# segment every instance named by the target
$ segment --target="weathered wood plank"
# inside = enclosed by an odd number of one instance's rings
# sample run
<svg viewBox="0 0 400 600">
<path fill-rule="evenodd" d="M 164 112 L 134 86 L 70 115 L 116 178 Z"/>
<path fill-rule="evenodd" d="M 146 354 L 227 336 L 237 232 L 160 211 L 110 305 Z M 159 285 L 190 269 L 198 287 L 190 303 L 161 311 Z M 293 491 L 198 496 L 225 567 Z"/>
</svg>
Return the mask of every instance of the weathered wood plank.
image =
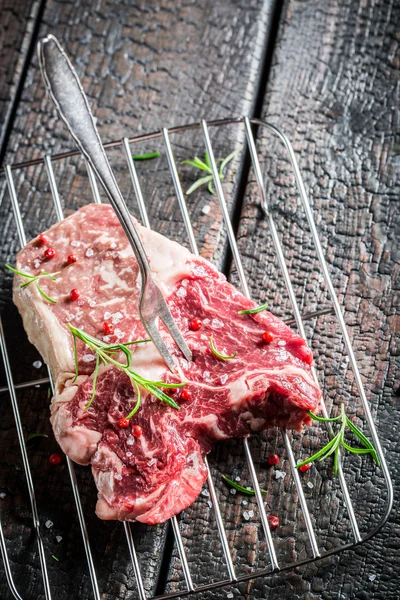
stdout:
<svg viewBox="0 0 400 600">
<path fill-rule="evenodd" d="M 399 67 L 398 40 L 399 13 L 393 2 L 299 2 L 295 0 L 287 3 L 264 105 L 263 117 L 281 128 L 293 142 L 311 199 L 333 280 L 344 308 L 358 362 L 395 484 L 395 497 L 399 490 L 397 389 L 399 384 L 398 317 L 399 236 L 398 201 L 400 183 L 398 167 L 397 124 Z M 398 597 L 399 569 L 393 560 L 398 542 L 399 514 L 394 509 L 388 527 L 368 544 L 329 563 L 323 562 L 294 573 L 256 582 L 251 590 L 241 587 L 243 598 L 365 598 Z M 326 289 L 316 271 L 316 262 L 295 190 L 287 161 L 269 135 L 260 132 L 259 143 L 268 185 L 267 190 L 302 309 L 312 309 L 325 303 Z M 254 188 L 250 184 L 240 224 L 239 241 L 253 295 L 260 300 L 267 296 L 274 310 L 283 316 L 290 308 L 281 278 L 277 276 L 266 220 L 262 218 Z M 360 424 L 365 424 L 337 331 L 325 317 L 307 330 L 317 355 L 317 365 L 328 405 L 348 402 L 350 411 Z M 381 472 L 368 462 L 346 458 L 345 469 L 363 534 L 378 523 L 383 507 Z M 318 475 L 308 496 L 314 507 L 316 527 L 324 534 L 318 540 L 322 546 L 347 539 L 346 513 L 337 517 L 339 495 L 326 480 L 330 473 L 318 468 Z M 295 444 L 296 456 L 303 456 L 319 445 L 319 428 L 314 428 Z M 327 511 L 332 513 L 331 528 L 326 521 Z M 225 598 L 225 594 L 214 593 L 214 598 Z"/>
<path fill-rule="evenodd" d="M 88 94 L 97 107 L 95 111 L 103 141 L 205 117 L 209 119 L 251 111 L 259 75 L 259 68 L 270 17 L 271 3 L 252 0 L 246 3 L 236 2 L 175 3 L 141 2 L 134 6 L 129 2 L 66 2 L 51 0 L 46 5 L 40 35 L 51 32 L 59 38 L 73 58 Z M 47 393 L 45 388 L 18 394 L 25 432 L 41 431 L 49 433 L 49 440 L 40 441 L 32 459 L 39 507 L 44 521 L 51 519 L 55 526 L 44 530 L 46 550 L 60 558 L 60 563 L 50 560 L 50 577 L 59 598 L 91 597 L 91 589 L 66 467 L 49 471 L 48 456 L 55 448 L 48 421 Z M 2 457 L 0 481 L 7 496 L 1 500 L 14 573 L 21 592 L 36 598 L 43 598 L 30 518 L 30 514 L 11 412 L 8 408 L 1 425 L 0 453 Z M 52 106 L 46 101 L 35 56 L 28 72 L 8 148 L 7 160 L 14 162 L 72 147 L 63 125 L 57 122 Z M 136 589 L 120 524 L 99 522 L 93 513 L 95 494 L 90 475 L 86 469 L 77 469 L 83 503 L 103 598 L 127 598 Z M 177 209 L 165 155 L 157 161 L 139 166 L 153 226 L 183 241 L 184 228 Z M 48 184 L 42 166 L 16 173 L 16 185 L 28 238 L 55 221 Z M 10 279 L 7 275 L 0 295 L 15 380 L 19 381 L 46 374 L 43 369 L 36 370 L 32 365 L 37 356 L 27 343 L 18 318 L 10 302 Z M 203 192 L 189 201 L 189 209 L 198 219 L 196 234 L 204 254 L 220 263 L 224 248 L 220 214 L 213 199 Z M 90 190 L 82 161 L 73 159 L 53 165 L 66 213 L 90 199 Z M 147 592 L 154 592 L 163 542 L 162 528 L 134 528 Z M 0 216 L 3 245 L 1 261 L 12 260 L 19 246 L 6 190 L 2 180 Z M 200 134 L 173 139 L 178 158 L 186 158 L 202 147 Z M 123 189 L 133 207 L 132 192 L 121 151 L 117 150 L 110 155 Z M 218 134 L 216 152 L 229 152 L 239 141 L 237 129 L 229 128 Z M 0 575 L 0 597 L 8 597 L 7 585 Z M 158 148 L 157 142 L 138 148 L 135 152 Z M 200 211 L 205 204 L 213 205 L 209 216 Z M 191 183 L 196 176 L 189 171 L 185 179 Z M 55 535 L 61 535 L 64 539 L 57 545 Z"/>
<path fill-rule="evenodd" d="M 17 100 L 17 94 L 26 60 L 33 29 L 39 16 L 41 2 L 37 0 L 1 0 L 0 5 L 0 130 L 0 149 L 3 150 L 3 144 Z"/>
</svg>

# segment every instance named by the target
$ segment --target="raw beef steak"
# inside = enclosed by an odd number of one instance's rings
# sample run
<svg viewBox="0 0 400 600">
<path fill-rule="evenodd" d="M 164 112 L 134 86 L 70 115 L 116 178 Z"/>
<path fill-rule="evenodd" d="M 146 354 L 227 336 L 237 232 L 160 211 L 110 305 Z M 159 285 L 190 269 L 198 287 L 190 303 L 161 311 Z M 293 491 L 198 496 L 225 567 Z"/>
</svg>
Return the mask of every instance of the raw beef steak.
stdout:
<svg viewBox="0 0 400 600">
<path fill-rule="evenodd" d="M 164 521 L 192 503 L 200 492 L 207 475 L 203 459 L 215 440 L 239 437 L 277 425 L 300 430 L 309 420 L 306 410 L 316 410 L 321 394 L 311 375 L 312 355 L 304 340 L 269 312 L 239 316 L 238 311 L 256 306 L 232 286 L 210 263 L 162 236 L 137 225 L 155 278 L 193 354 L 193 362 L 188 364 L 161 325 L 161 332 L 178 365 L 176 374 L 170 373 L 151 342 L 131 347 L 133 356 L 132 369 L 148 379 L 188 383 L 184 388 L 167 391 L 181 407 L 175 410 L 142 389 L 142 405 L 127 427 L 120 427 L 120 419 L 128 415 L 136 401 L 136 392 L 130 380 L 122 370 L 110 365 L 100 367 L 93 404 L 85 410 L 92 393 L 95 356 L 82 342 L 78 342 L 79 378 L 74 382 L 73 340 L 68 323 L 105 342 L 130 341 L 147 337 L 137 314 L 140 278 L 136 261 L 116 216 L 110 206 L 93 204 L 84 207 L 47 231 L 44 237 L 33 239 L 17 256 L 17 269 L 36 276 L 42 268 L 49 272 L 61 271 L 54 281 L 48 278 L 40 279 L 41 290 L 58 303 L 52 304 L 40 294 L 34 283 L 20 289 L 27 280 L 17 275 L 14 284 L 14 297 L 29 337 L 49 365 L 57 386 L 51 409 L 51 420 L 56 438 L 64 452 L 79 464 L 91 464 L 98 491 L 97 515 L 103 519 L 136 520 L 151 524 Z M 210 350 L 210 335 L 220 353 L 237 356 L 229 360 L 218 359 Z M 133 435 L 133 425 L 142 427 L 139 438 Z M 47 259 L 43 253 L 50 247 L 55 255 Z"/>
</svg>

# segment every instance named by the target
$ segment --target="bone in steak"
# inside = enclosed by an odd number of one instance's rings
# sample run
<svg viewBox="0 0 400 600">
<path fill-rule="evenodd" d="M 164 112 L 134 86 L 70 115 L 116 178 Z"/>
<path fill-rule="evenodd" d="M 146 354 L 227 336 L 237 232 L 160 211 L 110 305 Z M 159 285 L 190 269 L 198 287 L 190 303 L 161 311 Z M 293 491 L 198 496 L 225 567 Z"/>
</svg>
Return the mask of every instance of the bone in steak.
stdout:
<svg viewBox="0 0 400 600">
<path fill-rule="evenodd" d="M 142 435 L 134 438 L 131 427 L 121 428 L 118 421 L 132 410 L 137 394 L 125 373 L 111 365 L 100 367 L 95 398 L 90 408 L 85 410 L 92 392 L 94 356 L 82 342 L 78 344 L 79 376 L 75 383 L 72 337 L 67 322 L 106 342 L 134 340 L 147 337 L 136 312 L 140 283 L 137 263 L 115 214 L 109 206 L 92 204 L 84 207 L 47 231 L 48 245 L 56 250 L 54 258 L 46 259 L 39 238 L 33 239 L 17 256 L 17 269 L 36 275 L 43 269 L 50 272 L 61 271 L 56 280 L 43 279 L 40 284 L 45 293 L 58 301 L 55 305 L 46 301 L 33 284 L 21 289 L 22 277 L 15 276 L 14 297 L 29 337 L 50 367 L 57 388 L 51 406 L 51 420 L 55 435 L 63 451 L 77 463 L 91 465 L 98 492 L 97 515 L 103 519 L 136 520 L 151 524 L 162 522 L 191 504 L 200 492 L 207 475 L 203 458 L 210 450 L 214 441 L 243 436 L 277 425 L 300 430 L 309 420 L 306 411 L 316 409 L 321 394 L 311 375 L 312 355 L 304 340 L 269 312 L 239 316 L 238 311 L 256 306 L 231 285 L 208 261 L 193 255 L 180 245 L 138 225 L 139 230 L 155 279 L 166 298 L 175 319 L 193 353 L 193 362 L 188 364 L 161 326 L 163 339 L 178 362 L 178 375 L 170 373 L 151 342 L 132 347 L 134 371 L 150 380 L 187 381 L 188 399 L 184 401 L 181 390 L 172 393 L 181 410 L 173 409 L 142 390 L 142 407 L 130 423 L 142 427 Z M 235 359 L 222 362 L 210 352 L 209 341 L 211 334 L 219 351 L 229 355 L 238 353 Z M 201 327 L 194 332 L 189 326 L 193 318 L 201 319 Z M 104 322 L 112 323 L 115 331 L 107 336 L 104 331 Z M 75 287 L 81 292 L 78 300 L 72 300 L 69 293 Z M 273 340 L 267 343 L 262 337 L 265 330 L 272 334 Z M 78 261 L 68 266 L 67 258 L 72 252 Z"/>
</svg>

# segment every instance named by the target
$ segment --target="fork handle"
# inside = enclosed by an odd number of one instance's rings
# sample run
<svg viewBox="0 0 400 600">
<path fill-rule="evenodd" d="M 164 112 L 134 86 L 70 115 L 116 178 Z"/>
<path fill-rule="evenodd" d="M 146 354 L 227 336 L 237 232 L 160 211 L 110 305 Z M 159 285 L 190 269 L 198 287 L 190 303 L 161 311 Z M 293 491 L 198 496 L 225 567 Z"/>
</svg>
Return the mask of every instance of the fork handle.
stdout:
<svg viewBox="0 0 400 600">
<path fill-rule="evenodd" d="M 150 266 L 138 233 L 134 225 L 105 153 L 88 101 L 78 77 L 68 57 L 57 39 L 53 35 L 49 35 L 39 42 L 38 47 L 39 62 L 42 75 L 50 96 L 56 107 L 59 115 L 64 122 L 80 150 L 94 171 L 103 187 L 132 247 L 138 262 L 142 279 L 142 291 L 147 280 L 151 278 Z"/>
</svg>

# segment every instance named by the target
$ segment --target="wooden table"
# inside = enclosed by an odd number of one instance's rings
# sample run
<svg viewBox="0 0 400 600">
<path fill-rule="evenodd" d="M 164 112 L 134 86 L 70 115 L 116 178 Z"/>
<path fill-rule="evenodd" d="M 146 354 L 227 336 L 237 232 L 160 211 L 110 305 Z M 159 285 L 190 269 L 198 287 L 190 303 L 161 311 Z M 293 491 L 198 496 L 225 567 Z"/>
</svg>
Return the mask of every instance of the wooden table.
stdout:
<svg viewBox="0 0 400 600">
<path fill-rule="evenodd" d="M 38 38 L 51 31 L 60 39 L 75 63 L 94 107 L 103 141 L 197 120 L 246 115 L 259 117 L 280 126 L 292 140 L 312 203 L 335 285 L 346 311 L 346 319 L 395 485 L 399 493 L 399 347 L 399 242 L 400 236 L 397 122 L 399 62 L 399 4 L 388 0 L 277 1 L 269 0 L 176 1 L 82 0 L 1 0 L 0 135 L 2 165 L 72 148 L 70 140 L 46 98 L 38 69 L 35 48 Z M 386 527 L 376 538 L 355 550 L 293 572 L 234 586 L 235 597 L 254 599 L 399 599 L 400 518 L 395 508 Z M 91 589 L 66 466 L 49 470 L 48 455 L 57 449 L 52 437 L 39 443 L 30 457 L 41 515 L 55 524 L 43 530 L 47 554 L 60 558 L 49 562 L 50 577 L 58 599 L 91 598 Z M 9 399 L 2 393 L 3 417 L 0 424 L 0 490 L 7 494 L 0 503 L 14 576 L 23 598 L 43 598 L 28 498 Z M 261 300 L 267 292 L 276 313 L 284 316 L 290 309 L 271 259 L 271 246 L 252 178 L 243 164 L 238 185 L 229 187 L 230 206 L 254 300 Z M 294 277 L 303 312 L 325 300 L 325 292 L 313 270 L 313 257 L 301 223 L 286 162 L 280 160 L 269 191 Z M 81 493 L 104 599 L 128 598 L 135 588 L 121 525 L 101 522 L 93 515 L 94 491 L 89 472 L 78 470 Z M 135 527 L 134 533 L 148 593 L 176 590 L 182 576 L 168 527 Z M 181 528 L 196 584 L 215 578 L 215 564 L 222 551 L 212 539 L 205 499 L 182 516 Z M 189 209 L 200 218 L 196 233 L 202 252 L 235 280 L 215 198 L 204 192 L 194 196 Z M 47 374 L 32 366 L 38 355 L 28 345 L 11 299 L 11 278 L 2 275 L 1 306 L 16 383 Z M 34 167 L 16 182 L 29 237 L 54 222 L 47 183 Z M 153 227 L 183 240 L 184 231 L 176 207 L 164 165 L 145 188 Z M 25 432 L 40 431 L 49 433 L 47 386 L 18 395 Z M 71 210 L 90 193 L 83 166 L 73 162 L 56 168 L 64 205 Z M 12 261 L 19 246 L 4 178 L 0 182 L 1 262 Z M 328 328 L 326 343 L 317 348 L 318 368 L 331 360 L 341 363 L 342 346 L 336 342 L 335 331 Z M 234 469 L 242 459 L 235 443 L 222 446 L 212 455 L 212 466 Z M 236 529 L 243 528 L 240 506 L 220 487 L 227 501 L 228 537 L 233 543 Z M 235 555 L 239 564 L 258 564 L 250 541 L 255 531 L 248 524 L 246 548 L 236 546 Z M 322 382 L 329 404 L 337 398 L 337 374 L 329 368 Z M 260 435 L 261 454 L 273 448 L 284 455 L 277 433 Z M 222 136 L 216 147 L 230 151 L 242 138 L 233 129 Z M 364 486 L 374 485 L 374 471 L 366 464 L 366 472 L 357 478 L 360 496 Z M 337 497 L 332 487 L 327 489 L 321 515 L 329 516 Z M 0 598 L 11 599 L 4 573 L 0 568 Z M 259 147 L 264 157 L 272 147 L 269 140 L 259 132 Z M 294 501 L 276 493 L 275 500 L 290 513 Z M 203 599 L 228 597 L 225 589 L 199 595 Z M 283 548 L 291 531 L 283 529 L 276 541 Z M 311 431 L 303 445 L 312 447 L 319 439 Z M 343 395 L 348 398 L 353 386 L 344 378 Z M 212 209 L 209 216 L 200 213 L 206 202 Z M 118 156 L 114 157 L 115 168 L 123 175 Z M 374 506 L 365 509 L 373 522 Z M 310 293 L 318 288 L 317 301 Z"/>
</svg>

